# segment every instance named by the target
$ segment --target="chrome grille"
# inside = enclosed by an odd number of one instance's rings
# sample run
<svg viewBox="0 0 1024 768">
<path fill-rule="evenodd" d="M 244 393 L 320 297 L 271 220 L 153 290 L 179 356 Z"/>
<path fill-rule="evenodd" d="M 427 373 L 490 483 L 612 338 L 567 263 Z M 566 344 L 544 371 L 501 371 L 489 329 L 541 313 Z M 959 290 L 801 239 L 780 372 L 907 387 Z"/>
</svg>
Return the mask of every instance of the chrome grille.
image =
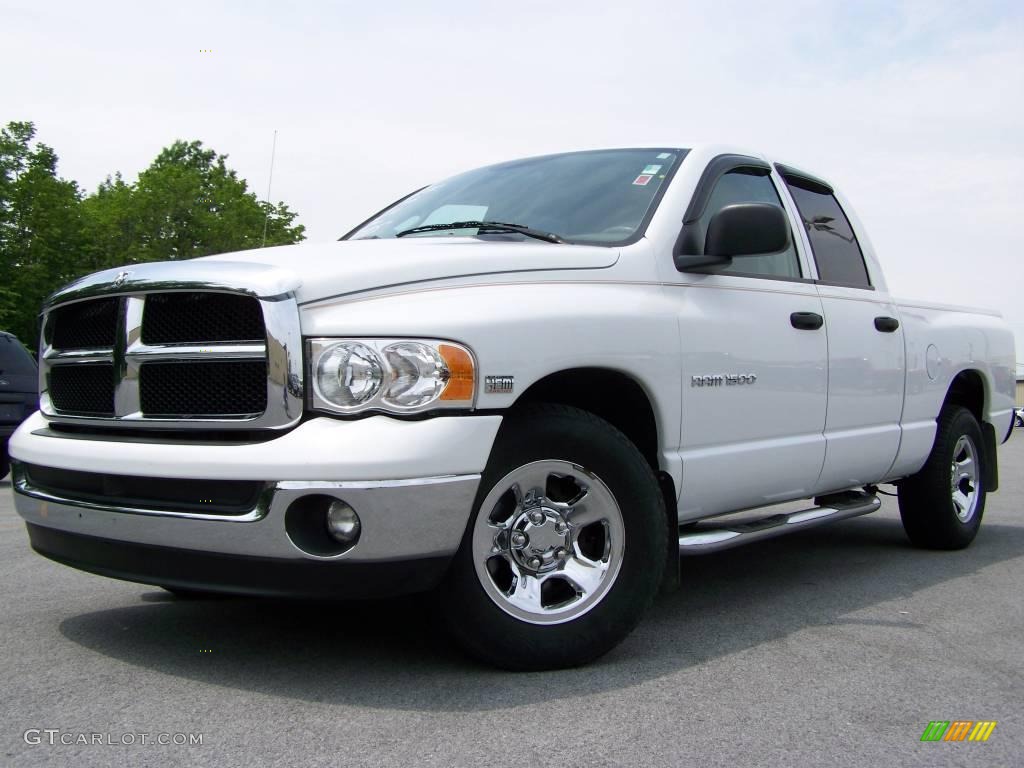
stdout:
<svg viewBox="0 0 1024 768">
<path fill-rule="evenodd" d="M 301 338 L 291 276 L 276 268 L 250 264 L 184 262 L 140 265 L 130 272 L 102 273 L 84 279 L 53 296 L 44 310 L 40 375 L 42 411 L 51 421 L 82 424 L 178 428 L 281 428 L 297 423 L 302 411 Z"/>
</svg>

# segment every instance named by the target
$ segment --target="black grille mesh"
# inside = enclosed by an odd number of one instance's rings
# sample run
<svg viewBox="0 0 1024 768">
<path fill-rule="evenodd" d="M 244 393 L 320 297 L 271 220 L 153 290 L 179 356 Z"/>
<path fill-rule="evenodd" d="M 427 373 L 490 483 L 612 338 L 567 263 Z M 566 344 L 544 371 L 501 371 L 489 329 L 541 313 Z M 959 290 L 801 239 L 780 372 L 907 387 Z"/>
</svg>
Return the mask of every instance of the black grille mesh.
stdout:
<svg viewBox="0 0 1024 768">
<path fill-rule="evenodd" d="M 110 348 L 114 346 L 118 321 L 120 299 L 113 297 L 80 302 L 57 308 L 51 314 L 49 320 L 49 342 L 55 349 L 64 350 L 91 348 Z"/>
<path fill-rule="evenodd" d="M 267 403 L 267 362 L 260 360 L 242 360 L 238 361 L 196 362 L 152 362 L 141 366 L 139 376 L 141 409 L 145 416 L 179 418 L 224 416 L 231 417 L 251 416 L 265 412 Z"/>
<path fill-rule="evenodd" d="M 68 364 L 54 366 L 49 372 L 49 395 L 55 409 L 62 413 L 82 415 L 112 416 L 114 412 L 114 387 L 113 366 L 109 364 L 96 364 L 74 365 Z"/>
<path fill-rule="evenodd" d="M 142 328 L 142 341 L 146 344 L 157 344 L 264 341 L 265 333 L 262 311 L 258 299 L 246 296 L 217 293 L 187 292 L 182 293 L 151 294 L 146 297 Z"/>
</svg>

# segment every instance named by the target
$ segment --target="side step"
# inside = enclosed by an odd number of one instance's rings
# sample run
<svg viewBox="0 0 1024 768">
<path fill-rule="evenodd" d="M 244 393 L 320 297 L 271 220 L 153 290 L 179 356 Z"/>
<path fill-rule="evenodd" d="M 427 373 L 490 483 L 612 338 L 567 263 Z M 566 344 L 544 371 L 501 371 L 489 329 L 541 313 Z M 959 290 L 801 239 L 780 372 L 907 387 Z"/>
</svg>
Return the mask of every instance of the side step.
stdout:
<svg viewBox="0 0 1024 768">
<path fill-rule="evenodd" d="M 731 525 L 709 527 L 682 534 L 679 538 L 680 555 L 685 556 L 711 553 L 813 527 L 823 524 L 876 512 L 881 506 L 881 500 L 873 494 L 858 492 L 850 492 L 814 499 L 817 506 L 790 513 L 780 513 Z"/>
</svg>

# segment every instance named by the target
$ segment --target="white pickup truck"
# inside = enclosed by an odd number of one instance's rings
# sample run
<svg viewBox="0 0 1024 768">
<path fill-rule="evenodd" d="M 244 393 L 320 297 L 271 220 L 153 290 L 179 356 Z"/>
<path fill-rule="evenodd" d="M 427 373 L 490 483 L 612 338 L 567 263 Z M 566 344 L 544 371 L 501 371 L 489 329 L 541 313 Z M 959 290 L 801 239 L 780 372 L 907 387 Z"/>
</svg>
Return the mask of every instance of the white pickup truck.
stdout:
<svg viewBox="0 0 1024 768">
<path fill-rule="evenodd" d="M 41 408 L 10 439 L 16 507 L 39 554 L 83 570 L 163 587 L 182 595 L 209 592 L 339 598 L 431 591 L 450 632 L 471 654 L 507 669 L 541 669 L 583 664 L 612 648 L 636 625 L 659 589 L 677 584 L 680 559 L 877 510 L 877 484 L 897 483 L 903 525 L 912 544 L 939 549 L 965 548 L 977 534 L 987 494 L 997 489 L 997 447 L 1012 431 L 1015 362 L 1013 336 L 996 312 L 893 299 L 867 236 L 844 199 L 824 180 L 740 149 L 659 147 L 575 152 L 509 162 L 468 172 L 414 192 L 372 217 L 336 243 L 269 248 L 182 262 L 136 264 L 86 277 L 57 292 L 43 309 L 40 354 Z M 765 508 L 737 523 L 728 513 Z"/>
</svg>

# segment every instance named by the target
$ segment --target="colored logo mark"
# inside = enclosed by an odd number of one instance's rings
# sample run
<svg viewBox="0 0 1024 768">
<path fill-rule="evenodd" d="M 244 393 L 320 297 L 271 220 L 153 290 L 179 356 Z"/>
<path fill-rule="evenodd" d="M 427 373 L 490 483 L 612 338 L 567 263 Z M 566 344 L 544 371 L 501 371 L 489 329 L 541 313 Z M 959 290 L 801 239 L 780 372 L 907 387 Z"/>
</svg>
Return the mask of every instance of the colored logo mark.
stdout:
<svg viewBox="0 0 1024 768">
<path fill-rule="evenodd" d="M 987 741 L 997 725 L 997 721 L 930 721 L 926 727 L 919 741 L 976 741 L 980 742 Z"/>
</svg>

